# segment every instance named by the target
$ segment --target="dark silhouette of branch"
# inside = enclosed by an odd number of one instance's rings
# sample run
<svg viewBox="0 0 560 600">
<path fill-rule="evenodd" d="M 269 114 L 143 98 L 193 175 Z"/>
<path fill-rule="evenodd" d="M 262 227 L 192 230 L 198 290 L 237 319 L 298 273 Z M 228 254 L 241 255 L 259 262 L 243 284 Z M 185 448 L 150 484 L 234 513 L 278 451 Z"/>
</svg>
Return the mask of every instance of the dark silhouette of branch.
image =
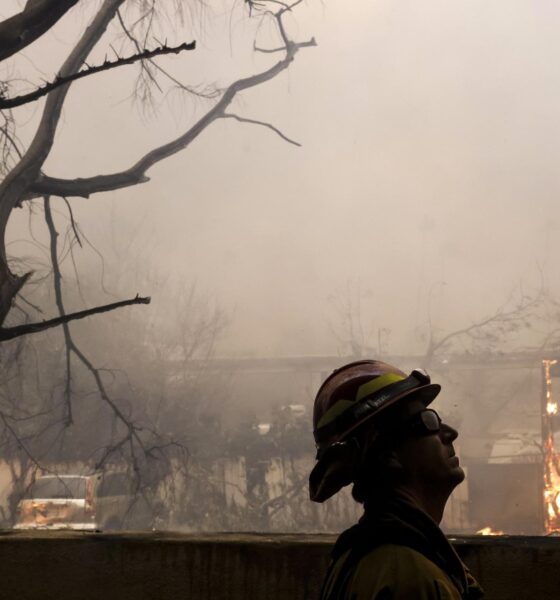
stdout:
<svg viewBox="0 0 560 600">
<path fill-rule="evenodd" d="M 74 234 L 76 241 L 80 247 L 84 247 L 83 246 L 78 230 L 77 226 L 71 206 L 67 198 L 63 196 L 63 199 L 67 207 L 69 214 L 71 225 L 72 230 Z"/>
<path fill-rule="evenodd" d="M 293 485 L 281 494 L 262 503 L 257 509 L 261 512 L 267 512 L 270 508 L 271 512 L 268 516 L 270 517 L 283 508 L 290 500 L 294 496 L 305 486 L 308 484 L 308 477 L 306 473 L 304 476 L 298 478 Z"/>
<path fill-rule="evenodd" d="M 282 2 L 278 0 L 264 0 L 260 1 L 250 0 L 245 0 L 245 3 L 249 6 L 250 10 L 253 9 L 262 10 L 267 8 L 267 4 L 276 4 L 281 6 L 284 8 L 289 8 L 289 4 Z"/>
<path fill-rule="evenodd" d="M 124 424 L 127 431 L 125 439 L 132 442 L 133 438 L 144 451 L 144 444 L 138 433 L 141 429 L 136 427 L 132 421 L 128 419 L 109 395 L 101 377 L 101 370 L 95 367 L 74 341 L 67 321 L 62 321 L 66 351 L 66 369 L 65 400 L 67 408 L 66 426 L 72 425 L 71 386 L 71 365 L 70 358 L 73 353 L 93 376 L 99 393 L 102 399 L 112 410 L 116 418 Z M 67 318 L 72 315 L 67 315 L 64 306 L 62 291 L 62 277 L 58 259 L 57 242 L 58 234 L 53 220 L 49 197 L 45 197 L 45 217 L 50 237 L 50 247 L 53 272 L 53 282 L 57 307 L 59 311 L 61 320 Z M 131 301 L 116 302 L 115 305 L 124 305 L 150 302 L 150 298 L 141 298 L 137 297 Z"/>
<path fill-rule="evenodd" d="M 65 15 L 79 0 L 27 0 L 23 11 L 5 20 L 0 23 L 0 62 L 20 51 L 40 37 L 55 25 L 61 17 Z"/>
<path fill-rule="evenodd" d="M 41 332 L 74 320 L 82 319 L 93 315 L 111 311 L 122 307 L 139 304 L 150 304 L 151 297 L 141 297 L 137 295 L 133 298 L 95 307 L 72 313 L 69 313 L 62 316 L 40 322 L 27 324 L 11 327 L 6 327 L 0 328 L 0 342 L 10 340 L 28 334 Z"/>
<path fill-rule="evenodd" d="M 37 305 L 33 303 L 26 298 L 21 294 L 19 294 L 18 297 L 20 299 L 26 304 L 36 311 L 42 314 L 43 314 L 43 310 Z"/>
<path fill-rule="evenodd" d="M 133 424 L 124 414 L 116 404 L 110 397 L 106 389 L 100 374 L 101 370 L 96 368 L 76 345 L 72 340 L 71 350 L 92 374 L 101 397 L 104 402 L 109 405 L 118 420 L 124 424 L 128 432 L 127 439 L 134 439 L 144 451 L 144 444 L 138 433 L 141 429 Z"/>
<path fill-rule="evenodd" d="M 82 70 L 66 76 L 57 76 L 53 81 L 46 84 L 29 93 L 20 95 L 13 98 L 0 97 L 0 109 L 10 109 L 36 100 L 42 97 L 61 86 L 86 77 L 121 66 L 131 64 L 143 60 L 150 60 L 157 56 L 172 54 L 177 54 L 186 50 L 194 50 L 196 46 L 196 41 L 189 43 L 183 43 L 174 47 L 163 46 L 150 50 L 144 50 L 128 57 L 118 58 L 112 61 L 105 60 L 102 64 L 86 68 Z"/>
<path fill-rule="evenodd" d="M 142 46 L 130 32 L 126 26 L 122 16 L 120 10 L 117 10 L 116 16 L 118 21 L 126 36 L 131 40 L 135 47 L 138 54 L 142 51 Z M 148 79 L 161 91 L 161 89 L 155 78 L 151 72 L 149 68 L 143 60 L 140 65 L 141 67 L 141 72 L 145 73 Z M 155 66 L 157 63 L 150 60 L 149 63 Z"/>
<path fill-rule="evenodd" d="M 61 317 L 65 317 L 65 312 L 63 304 L 61 285 L 62 277 L 58 260 L 57 251 L 57 243 L 58 233 L 56 229 L 52 215 L 50 204 L 50 197 L 45 197 L 44 213 L 50 237 L 50 253 L 53 270 L 53 274 L 55 295 L 55 301 Z M 66 426 L 71 425 L 73 421 L 71 397 L 71 337 L 68 322 L 61 323 L 65 340 L 65 363 L 66 361 L 64 397 L 67 412 L 66 417 Z"/>
<path fill-rule="evenodd" d="M 13 438 L 18 446 L 18 447 L 22 449 L 29 460 L 39 468 L 43 469 L 33 454 L 27 447 L 24 440 L 22 438 L 14 429 L 9 423 L 4 413 L 0 411 L 0 419 L 3 423 L 5 428 L 10 434 Z"/>
<path fill-rule="evenodd" d="M 265 53 L 267 54 L 271 54 L 286 51 L 285 47 L 281 47 L 277 48 L 269 49 L 257 47 L 255 43 L 253 50 L 254 49 L 257 52 Z"/>
<path fill-rule="evenodd" d="M 428 346 L 424 355 L 421 367 L 428 368 L 436 353 L 452 340 L 464 336 L 473 336 L 477 333 L 485 330 L 490 327 L 498 327 L 507 324 L 522 322 L 527 318 L 529 310 L 539 305 L 542 301 L 544 293 L 542 287 L 535 296 L 527 298 L 523 298 L 519 304 L 510 309 L 506 309 L 506 304 L 501 306 L 491 315 L 473 323 L 470 325 L 450 332 L 437 339 L 434 334 L 430 316 L 429 321 L 429 337 Z"/>
<path fill-rule="evenodd" d="M 237 80 L 228 86 L 215 106 L 202 117 L 189 129 L 185 133 L 174 140 L 150 151 L 128 169 L 120 172 L 86 178 L 62 179 L 41 175 L 30 187 L 25 199 L 29 199 L 46 195 L 69 196 L 89 198 L 92 194 L 119 189 L 150 181 L 145 172 L 154 165 L 184 149 L 194 141 L 210 124 L 226 115 L 226 110 L 238 93 L 259 85 L 272 79 L 287 68 L 293 61 L 295 56 L 300 49 L 317 45 L 314 38 L 305 42 L 296 43 L 290 41 L 286 38 L 285 56 L 271 67 L 258 74 Z M 277 16 L 278 23 L 282 23 L 281 16 Z M 282 24 L 282 37 L 286 35 Z"/>
<path fill-rule="evenodd" d="M 59 433 L 42 455 L 47 455 L 68 428 L 75 423 L 91 428 L 90 414 L 86 413 L 88 421 L 82 422 L 82 414 L 76 405 L 72 411 L 72 401 L 77 396 L 72 377 L 78 367 L 85 367 L 86 374 L 93 378 L 96 394 L 101 405 L 105 405 L 114 425 L 109 436 L 108 443 L 90 453 L 89 460 L 95 459 L 95 470 L 107 468 L 109 464 L 126 465 L 134 481 L 133 497 L 129 511 L 140 496 L 154 512 L 158 504 L 152 504 L 153 497 L 152 492 L 165 477 L 174 477 L 181 466 L 178 451 L 186 452 L 186 447 L 168 435 L 163 435 L 150 425 L 144 414 L 140 420 L 134 417 L 127 407 L 128 398 L 115 398 L 111 392 L 110 383 L 105 376 L 109 369 L 96 366 L 73 338 L 70 326 L 66 321 L 63 325 L 66 356 L 66 384 L 63 390 L 64 397 L 63 412 L 52 425 L 61 426 Z M 55 413 L 53 408 L 22 417 L 4 414 L 0 406 L 0 432 L 4 432 L 4 438 L 19 449 L 18 457 L 23 456 L 34 461 L 34 447 L 42 434 L 23 425 L 22 431 L 30 432 L 28 437 L 21 434 L 17 426 L 20 421 L 35 418 L 39 415 Z M 63 295 L 63 281 L 60 265 L 63 254 L 55 221 L 56 216 L 51 198 L 44 197 L 45 218 L 50 238 L 50 256 L 52 263 L 55 298 L 60 317 L 69 317 L 65 309 Z M 44 387 L 38 400 L 44 402 Z M 74 433 L 82 436 L 82 431 L 79 427 Z M 57 400 L 55 408 L 60 407 Z M 76 231 L 80 227 L 75 223 Z M 59 396 L 53 389 L 53 395 Z"/>
<path fill-rule="evenodd" d="M 184 84 L 176 78 L 170 73 L 159 65 L 156 61 L 150 59 L 145 62 L 143 60 L 141 65 L 147 79 L 153 83 L 160 91 L 162 91 L 154 75 L 148 66 L 149 65 L 175 84 L 179 88 L 189 93 L 203 98 L 210 99 L 217 97 L 220 91 L 214 90 L 207 92 L 202 92 L 195 89 Z M 119 9 L 117 12 L 117 18 L 124 33 L 134 46 L 137 52 L 142 52 L 142 46 L 126 25 Z"/>
<path fill-rule="evenodd" d="M 0 111 L 0 116 L 3 120 L 3 123 L 0 127 L 0 175 L 4 175 L 8 173 L 11 167 L 15 154 L 20 161 L 23 157 L 23 153 L 19 146 L 21 142 L 18 138 L 15 129 L 15 121 L 11 111 Z"/>
<path fill-rule="evenodd" d="M 231 113 L 224 113 L 221 118 L 231 118 L 237 120 L 238 122 L 254 124 L 265 127 L 273 131 L 285 141 L 296 146 L 301 147 L 301 144 L 289 138 L 285 135 L 277 128 L 271 124 L 262 121 L 245 118 Z"/>
</svg>

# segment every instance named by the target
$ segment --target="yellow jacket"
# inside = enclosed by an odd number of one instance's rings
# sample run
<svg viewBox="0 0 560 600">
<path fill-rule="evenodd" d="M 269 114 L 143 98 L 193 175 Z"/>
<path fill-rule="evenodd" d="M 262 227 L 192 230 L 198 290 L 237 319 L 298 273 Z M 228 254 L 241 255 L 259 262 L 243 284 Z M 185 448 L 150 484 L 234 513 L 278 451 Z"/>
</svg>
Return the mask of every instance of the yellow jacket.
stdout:
<svg viewBox="0 0 560 600">
<path fill-rule="evenodd" d="M 321 591 L 321 600 L 477 600 L 483 596 L 483 591 L 455 551 L 437 524 L 426 513 L 399 496 L 395 495 L 374 505 L 366 504 L 364 515 L 358 523 L 340 535 L 332 552 L 332 561 Z"/>
<path fill-rule="evenodd" d="M 461 595 L 447 574 L 430 560 L 412 548 L 394 544 L 386 544 L 377 547 L 362 558 L 355 567 L 349 579 L 341 599 L 348 600 L 462 600 Z M 328 596 L 348 556 L 349 551 L 340 557 L 334 566 L 325 585 L 324 593 Z M 473 578 L 465 567 L 467 577 L 474 583 Z"/>
</svg>

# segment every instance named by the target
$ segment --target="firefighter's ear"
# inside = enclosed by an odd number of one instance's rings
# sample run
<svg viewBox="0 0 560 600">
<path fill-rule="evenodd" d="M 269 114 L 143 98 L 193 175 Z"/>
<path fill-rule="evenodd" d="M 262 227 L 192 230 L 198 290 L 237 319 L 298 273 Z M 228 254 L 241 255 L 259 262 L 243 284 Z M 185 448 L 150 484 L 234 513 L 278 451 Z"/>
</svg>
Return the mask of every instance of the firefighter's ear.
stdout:
<svg viewBox="0 0 560 600">
<path fill-rule="evenodd" d="M 379 473 L 383 474 L 383 476 L 392 480 L 399 479 L 399 476 L 404 472 L 404 468 L 399 458 L 397 453 L 393 450 L 387 448 L 375 453 L 374 462 Z"/>
<path fill-rule="evenodd" d="M 398 456 L 398 454 L 394 451 L 389 451 L 386 456 L 386 461 L 385 463 L 387 468 L 391 473 L 395 475 L 401 475 L 404 471 L 404 467 Z"/>
</svg>

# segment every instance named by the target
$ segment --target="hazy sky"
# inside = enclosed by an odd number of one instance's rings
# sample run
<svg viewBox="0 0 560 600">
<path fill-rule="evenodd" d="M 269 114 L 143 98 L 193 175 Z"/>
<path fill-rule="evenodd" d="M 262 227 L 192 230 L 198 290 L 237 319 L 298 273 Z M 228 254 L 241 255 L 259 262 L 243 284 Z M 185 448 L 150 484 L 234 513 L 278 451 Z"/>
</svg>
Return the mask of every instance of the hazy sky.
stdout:
<svg viewBox="0 0 560 600">
<path fill-rule="evenodd" d="M 140 224 L 137 240 L 148 239 L 152 265 L 179 280 L 194 280 L 232 314 L 231 326 L 219 349 L 222 354 L 263 355 L 335 353 L 338 348 L 327 323 L 336 319 L 331 296 L 362 295 L 363 320 L 367 329 L 391 328 L 390 351 L 403 353 L 420 351 L 411 333 L 426 319 L 429 296 L 438 325 L 456 328 L 495 310 L 521 281 L 529 289 L 538 282 L 541 267 L 551 288 L 559 290 L 555 259 L 560 253 L 559 227 L 560 85 L 560 4 L 551 0 L 454 0 L 339 2 L 307 0 L 289 22 L 296 39 L 317 38 L 318 47 L 302 50 L 287 73 L 241 96 L 232 108 L 240 115 L 269 121 L 303 145 L 300 149 L 284 142 L 268 130 L 230 121 L 214 123 L 186 150 L 149 171 L 150 183 L 113 193 L 72 201 L 78 218 L 94 240 L 104 240 L 113 213 L 115 229 L 127 237 Z M 144 116 L 126 100 L 133 86 L 135 67 L 126 68 L 73 85 L 54 148 L 45 168 L 48 175 L 74 177 L 116 170 L 131 165 L 142 153 L 182 132 L 205 107 L 204 101 L 169 95 L 156 116 Z M 196 19 L 197 52 L 164 62 L 192 84 L 226 83 L 235 74 L 257 71 L 275 57 L 250 54 L 252 25 L 210 3 L 213 9 Z M 67 16 L 49 39 L 26 51 L 36 68 L 52 74 L 87 20 L 87 11 L 80 9 Z M 42 75 L 22 59 L 9 65 L 36 80 Z M 12 223 L 11 235 L 19 238 L 27 225 L 23 210 Z M 129 290 L 152 295 L 157 309 L 158 289 Z M 29 133 L 36 117 L 24 108 Z M 264 46 L 269 28 L 259 33 Z"/>
</svg>

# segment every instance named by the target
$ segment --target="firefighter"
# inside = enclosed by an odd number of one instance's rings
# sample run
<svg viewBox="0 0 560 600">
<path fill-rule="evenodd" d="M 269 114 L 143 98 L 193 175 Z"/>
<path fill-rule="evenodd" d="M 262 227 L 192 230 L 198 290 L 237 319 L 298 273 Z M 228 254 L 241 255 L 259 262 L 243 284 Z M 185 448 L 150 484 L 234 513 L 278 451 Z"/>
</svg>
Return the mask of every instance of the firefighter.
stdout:
<svg viewBox="0 0 560 600">
<path fill-rule="evenodd" d="M 361 360 L 336 369 L 322 384 L 315 399 L 313 420 L 318 462 L 310 475 L 310 498 L 316 502 L 323 502 L 347 485 L 353 484 L 352 495 L 364 508 L 364 513 L 358 524 L 343 532 L 336 542 L 321 594 L 321 600 L 472 600 L 483 597 L 482 590 L 458 556 L 439 527 L 449 495 L 465 476 L 453 447 L 458 432 L 442 421 L 436 412 L 428 407 L 441 389 L 422 369 L 415 370 L 409 375 L 386 363 L 372 360 Z"/>
</svg>

